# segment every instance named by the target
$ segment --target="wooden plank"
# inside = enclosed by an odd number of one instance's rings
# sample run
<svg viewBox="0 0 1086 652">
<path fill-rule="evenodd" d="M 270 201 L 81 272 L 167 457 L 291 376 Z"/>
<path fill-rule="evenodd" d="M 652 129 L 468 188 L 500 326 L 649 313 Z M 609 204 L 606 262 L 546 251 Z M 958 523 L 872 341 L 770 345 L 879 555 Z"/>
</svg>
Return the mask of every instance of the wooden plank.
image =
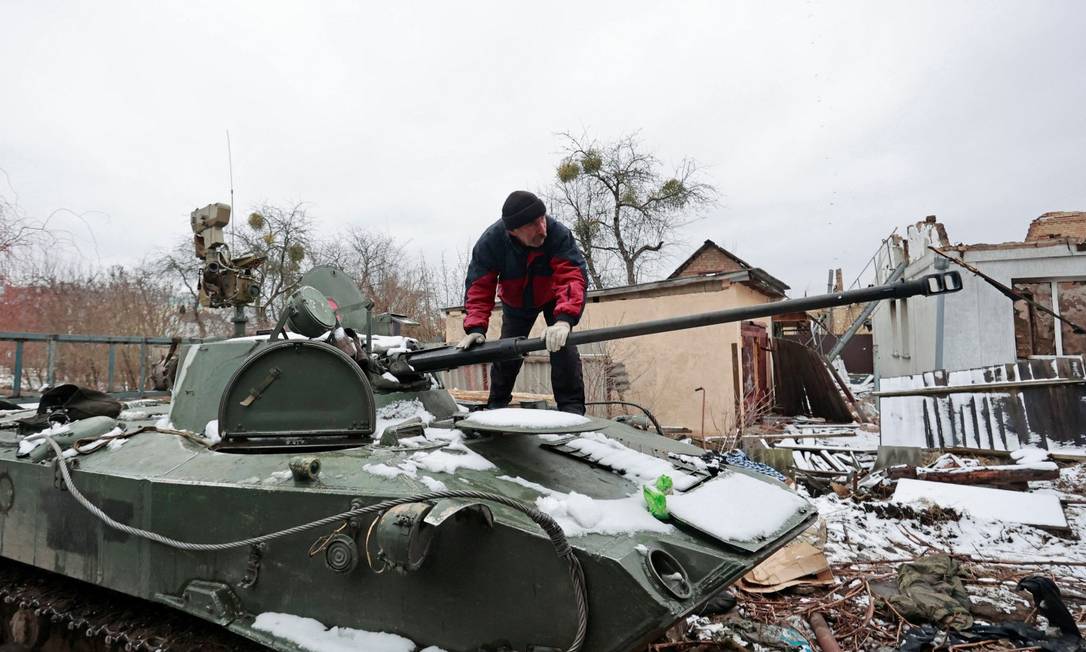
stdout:
<svg viewBox="0 0 1086 652">
<path fill-rule="evenodd" d="M 802 452 L 800 451 L 792 451 L 793 465 L 798 469 L 803 470 L 807 470 L 809 466 L 806 461 Z"/>
<path fill-rule="evenodd" d="M 852 437 L 857 435 L 857 431 L 842 431 L 840 432 L 816 433 L 805 433 L 799 432 L 750 435 L 742 435 L 741 439 L 755 439 L 772 440 L 795 439 L 841 438 L 846 437 Z"/>
<path fill-rule="evenodd" d="M 841 471 L 843 473 L 848 473 L 849 469 L 836 458 L 831 452 L 824 450 L 819 452 L 820 457 L 823 459 L 835 470 Z"/>
<path fill-rule="evenodd" d="M 813 452 L 817 452 L 826 451 L 848 453 L 846 452 L 867 453 L 875 454 L 878 450 L 877 447 L 851 447 L 813 444 L 813 445 L 776 443 L 773 447 L 774 448 Z"/>
<path fill-rule="evenodd" d="M 1032 468 L 1028 466 L 1007 465 L 1002 467 L 980 467 L 961 469 L 935 470 L 917 469 L 917 478 L 923 480 L 961 484 L 1008 484 L 1033 481 L 1049 481 L 1059 479 L 1060 475 L 1058 468 L 1044 469 Z"/>
<path fill-rule="evenodd" d="M 818 470 L 823 471 L 836 473 L 840 473 L 819 456 L 813 453 L 809 453 L 808 459 L 812 467 Z"/>
<path fill-rule="evenodd" d="M 1086 383 L 1086 379 L 1071 379 L 1033 380 L 1024 381 L 1002 382 L 968 385 L 920 387 L 912 389 L 881 392 L 872 392 L 873 396 L 882 398 L 887 397 L 902 397 L 936 395 L 946 395 L 960 393 L 993 392 L 1010 389 L 1023 389 L 1052 386 L 1080 385 Z"/>
</svg>

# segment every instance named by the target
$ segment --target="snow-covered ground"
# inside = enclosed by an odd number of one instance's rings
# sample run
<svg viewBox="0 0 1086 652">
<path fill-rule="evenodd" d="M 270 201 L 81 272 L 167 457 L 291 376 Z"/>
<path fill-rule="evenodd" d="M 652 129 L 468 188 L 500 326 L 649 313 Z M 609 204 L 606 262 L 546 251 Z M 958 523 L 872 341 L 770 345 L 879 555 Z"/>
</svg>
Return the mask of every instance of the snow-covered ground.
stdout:
<svg viewBox="0 0 1086 652">
<path fill-rule="evenodd" d="M 1086 505 L 1072 502 L 1063 506 L 1070 534 L 1063 537 L 1032 526 L 989 519 L 964 512 L 956 520 L 916 502 L 900 507 L 886 501 L 842 498 L 832 492 L 813 500 L 826 524 L 828 536 L 825 552 L 830 562 L 842 564 L 859 561 L 874 561 L 914 556 L 936 550 L 967 556 L 978 562 L 989 560 L 1030 562 L 1061 560 L 1086 564 L 1086 546 L 1081 541 L 1086 535 Z M 1031 492 L 1051 495 L 1066 501 L 1082 501 L 1086 493 L 1086 463 L 1062 467 L 1059 481 L 1030 483 Z M 1086 567 L 1066 567 L 1067 574 L 1086 579 Z M 945 485 L 944 490 L 952 493 L 957 485 Z"/>
</svg>

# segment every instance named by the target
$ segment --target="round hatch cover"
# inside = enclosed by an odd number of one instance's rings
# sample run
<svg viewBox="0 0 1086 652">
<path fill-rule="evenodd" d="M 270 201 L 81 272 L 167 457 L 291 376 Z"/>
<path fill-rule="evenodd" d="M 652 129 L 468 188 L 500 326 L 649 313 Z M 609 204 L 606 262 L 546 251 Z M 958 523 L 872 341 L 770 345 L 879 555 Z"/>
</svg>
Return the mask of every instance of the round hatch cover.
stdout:
<svg viewBox="0 0 1086 652">
<path fill-rule="evenodd" d="M 594 418 L 559 411 L 538 409 L 508 408 L 472 412 L 468 417 L 457 421 L 456 427 L 463 431 L 497 433 L 552 434 L 578 433 L 599 430 L 607 425 Z"/>
<path fill-rule="evenodd" d="M 348 274 L 341 270 L 330 266 L 318 266 L 305 273 L 300 280 L 300 284 L 315 288 L 331 301 L 331 307 L 339 318 L 341 325 L 361 333 L 366 331 L 366 315 L 373 302 L 364 297 Z"/>
<path fill-rule="evenodd" d="M 303 286 L 291 295 L 289 306 L 291 330 L 308 337 L 319 337 L 333 328 L 336 322 L 336 316 L 322 292 L 310 286 Z"/>
</svg>

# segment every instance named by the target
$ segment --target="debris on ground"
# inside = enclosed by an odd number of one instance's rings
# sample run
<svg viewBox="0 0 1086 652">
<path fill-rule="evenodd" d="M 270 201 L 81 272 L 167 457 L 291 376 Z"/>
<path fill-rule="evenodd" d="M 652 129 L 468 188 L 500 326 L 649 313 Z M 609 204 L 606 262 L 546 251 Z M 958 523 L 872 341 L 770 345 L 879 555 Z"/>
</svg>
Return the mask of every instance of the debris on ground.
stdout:
<svg viewBox="0 0 1086 652">
<path fill-rule="evenodd" d="M 1086 459 L 1073 452 L 1025 448 L 1012 451 L 904 450 L 878 446 L 878 434 L 859 424 L 828 424 L 816 419 L 770 418 L 741 438 L 750 458 L 775 465 L 819 509 L 820 521 L 733 586 L 737 606 L 726 613 L 692 615 L 667 639 L 648 648 L 655 651 L 752 650 L 963 650 L 987 652 L 997 650 L 1086 651 L 1080 632 L 1086 620 Z"/>
</svg>

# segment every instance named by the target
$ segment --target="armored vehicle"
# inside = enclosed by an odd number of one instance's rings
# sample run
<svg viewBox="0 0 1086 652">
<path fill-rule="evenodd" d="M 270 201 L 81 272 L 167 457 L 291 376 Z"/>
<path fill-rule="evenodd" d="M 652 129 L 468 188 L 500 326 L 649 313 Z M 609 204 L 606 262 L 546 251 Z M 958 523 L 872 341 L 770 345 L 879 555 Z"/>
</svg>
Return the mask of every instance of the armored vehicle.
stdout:
<svg viewBox="0 0 1086 652">
<path fill-rule="evenodd" d="M 728 464 L 715 453 L 617 422 L 544 410 L 506 409 L 468 413 L 442 388 L 435 371 L 509 358 L 544 348 L 535 337 L 495 341 L 464 352 L 448 347 L 421 349 L 409 339 L 380 334 L 367 302 L 341 271 L 320 267 L 306 275 L 273 333 L 192 345 L 180 352 L 170 404 L 132 404 L 122 414 L 63 422 L 63 409 L 49 428 L 28 434 L 0 428 L 0 586 L 5 643 L 54 649 L 240 649 L 250 644 L 275 649 L 622 651 L 637 650 L 705 603 L 807 527 L 815 516 L 814 508 L 773 477 Z M 915 281 L 695 316 L 572 333 L 571 345 L 859 302 L 955 291 L 961 280 L 952 272 Z"/>
</svg>

